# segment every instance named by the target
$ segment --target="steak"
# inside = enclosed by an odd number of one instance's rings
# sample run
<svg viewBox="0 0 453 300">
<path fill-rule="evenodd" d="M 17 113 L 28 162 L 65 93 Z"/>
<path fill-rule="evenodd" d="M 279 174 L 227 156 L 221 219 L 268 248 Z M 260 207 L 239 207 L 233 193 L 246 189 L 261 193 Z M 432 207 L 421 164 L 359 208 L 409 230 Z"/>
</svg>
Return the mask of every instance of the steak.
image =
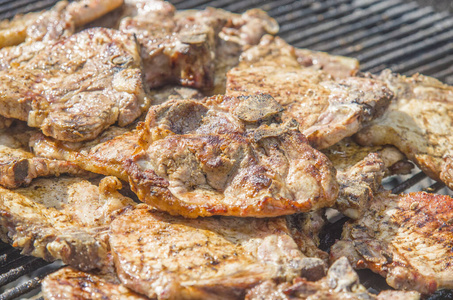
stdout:
<svg viewBox="0 0 453 300">
<path fill-rule="evenodd" d="M 353 269 L 346 258 L 342 257 L 333 263 L 329 269 L 325 277 L 315 282 L 306 280 L 305 278 L 296 278 L 292 284 L 288 283 L 284 283 L 277 285 L 274 281 L 268 280 L 250 290 L 245 297 L 246 300 L 264 300 L 268 299 L 279 300 L 299 300 L 306 299 L 310 300 L 321 299 L 338 299 L 371 300 L 375 299 L 380 300 L 392 299 L 411 300 L 419 300 L 421 295 L 413 291 L 408 292 L 402 291 L 385 291 L 376 296 L 367 292 L 366 288 L 360 284 L 358 276 Z"/>
<path fill-rule="evenodd" d="M 286 44 L 281 40 L 276 38 L 270 41 L 267 37 L 256 47 L 266 49 L 258 49 L 252 48 L 242 54 L 240 65 L 229 71 L 227 75 L 227 95 L 236 96 L 257 93 L 268 93 L 287 110 L 284 115 L 287 119 L 294 118 L 299 122 L 300 130 L 315 148 L 320 149 L 326 148 L 355 133 L 366 123 L 381 115 L 389 104 L 392 94 L 383 82 L 371 78 L 350 77 L 334 80 L 330 74 L 315 67 L 304 67 L 299 63 L 295 48 Z M 342 65 L 341 59 L 338 64 Z"/>
<path fill-rule="evenodd" d="M 342 239 L 334 244 L 330 253 L 332 260 L 342 256 L 347 256 L 352 265 L 356 268 L 368 268 L 386 278 L 388 284 L 397 289 L 409 289 L 416 290 L 424 294 L 429 294 L 438 289 L 453 287 L 453 258 L 451 251 L 453 244 L 453 230 L 451 221 L 453 217 L 453 198 L 447 196 L 430 194 L 423 192 L 398 195 L 391 195 L 385 192 L 374 198 L 368 211 L 358 220 L 346 223 L 343 232 Z"/>
<path fill-rule="evenodd" d="M 39 51 L 26 63 L 0 72 L 1 83 L 0 104 L 0 112 L 5 117 L 27 121 L 29 126 L 41 128 L 42 132 L 59 140 L 72 141 L 82 141 L 94 138 L 105 129 L 116 122 L 121 126 L 129 124 L 139 117 L 149 104 L 142 82 L 140 67 L 140 59 L 136 42 L 132 37 L 111 29 L 93 28 L 68 37 Z"/>
<path fill-rule="evenodd" d="M 305 138 L 297 129 L 297 123 L 290 121 L 282 123 L 278 120 L 282 107 L 268 95 L 237 97 L 216 96 L 199 102 L 190 100 L 170 101 L 150 109 L 143 127 L 141 141 L 143 150 L 125 163 L 125 167 L 132 189 L 141 200 L 161 210 L 189 217 L 221 215 L 264 217 L 286 215 L 298 212 L 306 212 L 332 205 L 338 193 L 338 186 L 335 179 L 335 171 L 325 156 L 309 146 Z"/>
<path fill-rule="evenodd" d="M 93 299 L 112 300 L 120 300 L 124 299 L 129 300 L 144 300 L 149 299 L 131 291 L 120 283 L 114 274 L 95 274 L 83 272 L 70 267 L 66 267 L 45 277 L 42 283 L 42 292 L 45 300 L 89 300 Z"/>
<path fill-rule="evenodd" d="M 34 180 L 30 186 L 25 188 L 19 188 L 13 191 L 0 187 L 0 224 L 2 229 L 0 236 L 2 240 L 22 249 L 22 254 L 35 256 L 50 261 L 61 259 L 64 263 L 82 270 L 87 270 L 104 267 L 108 260 L 107 254 L 109 249 L 107 235 L 110 223 L 117 215 L 123 212 L 126 208 L 135 205 L 132 200 L 123 196 L 115 190 L 121 188 L 121 184 L 115 177 L 108 177 L 101 180 L 98 186 L 79 178 L 60 177 L 58 178 Z"/>
<path fill-rule="evenodd" d="M 356 135 L 356 140 L 363 145 L 378 145 L 389 144 L 394 145 L 410 159 L 416 163 L 424 173 L 436 180 L 443 180 L 449 187 L 453 189 L 453 182 L 448 174 L 451 170 L 448 166 L 451 162 L 453 151 L 453 138 L 451 132 L 453 125 L 453 88 L 433 78 L 417 74 L 411 77 L 394 74 L 389 70 L 382 72 L 379 78 L 387 83 L 394 93 L 395 97 L 385 114 L 372 122 Z"/>
<path fill-rule="evenodd" d="M 305 257 L 299 250 L 290 233 L 285 218 L 258 219 L 250 218 L 219 217 L 190 219 L 170 215 L 152 209 L 144 204 L 139 204 L 137 208 L 115 219 L 111 225 L 110 243 L 118 276 L 123 284 L 132 290 L 152 298 L 165 299 L 177 298 L 186 299 L 241 299 L 247 289 L 266 279 L 280 279 L 289 280 L 303 274 L 310 274 L 325 263 L 318 259 Z"/>
<path fill-rule="evenodd" d="M 62 160 L 49 159 L 45 158 L 37 157 L 28 150 L 28 143 L 30 135 L 35 131 L 27 129 L 25 125 L 20 123 L 6 129 L 0 129 L 0 185 L 9 188 L 16 188 L 20 186 L 27 185 L 35 178 L 46 176 L 58 176 L 65 173 L 75 175 L 88 175 L 88 173 L 81 169 L 75 164 Z"/>
<path fill-rule="evenodd" d="M 276 22 L 265 13 L 258 10 L 252 10 L 239 15 L 217 9 L 210 8 L 200 11 L 193 10 L 177 12 L 170 3 L 162 1 L 137 1 L 126 1 L 125 16 L 121 21 L 119 27 L 122 31 L 136 35 L 141 47 L 141 54 L 144 64 L 146 82 L 153 88 L 161 86 L 167 83 L 176 83 L 186 86 L 207 89 L 213 89 L 215 82 L 222 79 L 215 79 L 216 68 L 220 70 L 217 74 L 224 78 L 225 71 L 237 64 L 239 55 L 247 45 L 256 44 L 264 33 L 275 33 L 279 30 Z"/>
</svg>

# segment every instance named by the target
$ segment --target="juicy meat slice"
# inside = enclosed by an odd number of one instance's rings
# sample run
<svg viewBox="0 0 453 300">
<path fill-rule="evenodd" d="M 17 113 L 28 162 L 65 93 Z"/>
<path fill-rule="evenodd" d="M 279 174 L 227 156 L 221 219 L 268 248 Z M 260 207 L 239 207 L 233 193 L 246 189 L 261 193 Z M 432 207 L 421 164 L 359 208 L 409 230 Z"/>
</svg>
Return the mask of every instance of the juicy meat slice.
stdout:
<svg viewBox="0 0 453 300">
<path fill-rule="evenodd" d="M 115 190 L 121 188 L 121 183 L 114 177 L 107 177 L 101 180 L 98 186 L 79 178 L 69 178 L 61 177 L 49 179 L 36 179 L 29 187 L 21 188 L 12 191 L 0 187 L 0 224 L 3 229 L 0 234 L 2 240 L 22 249 L 22 254 L 40 257 L 50 261 L 61 259 L 64 263 L 83 270 L 87 270 L 103 267 L 107 260 L 108 245 L 107 234 L 110 223 L 114 218 L 128 207 L 135 205 L 132 200 L 123 196 Z"/>
<path fill-rule="evenodd" d="M 205 99 L 204 103 L 188 100 L 167 102 L 162 105 L 152 107 L 148 113 L 142 132 L 141 144 L 144 149 L 124 164 L 132 189 L 141 200 L 161 210 L 189 217 L 220 215 L 265 217 L 283 215 L 314 210 L 331 205 L 335 201 L 338 191 L 338 186 L 335 179 L 335 171 L 325 156 L 309 146 L 305 138 L 297 129 L 297 124 L 291 121 L 284 124 L 277 120 L 282 108 L 268 94 L 235 98 L 220 96 Z"/>
<path fill-rule="evenodd" d="M 207 89 L 211 89 L 214 85 L 214 79 L 216 71 L 216 61 L 222 60 L 220 67 L 224 72 L 236 64 L 243 47 L 258 42 L 261 36 L 267 33 L 275 34 L 278 30 L 278 26 L 275 21 L 262 11 L 252 10 L 240 15 L 235 14 L 219 9 L 210 8 L 200 11 L 193 10 L 177 12 L 170 3 L 162 1 L 139 1 L 126 1 L 125 16 L 119 26 L 122 31 L 135 34 L 141 46 L 141 54 L 144 64 L 146 82 L 152 87 L 158 87 L 170 82 L 175 82 L 185 86 Z"/>
<path fill-rule="evenodd" d="M 65 142 L 56 140 L 41 133 L 36 133 L 32 135 L 29 143 L 36 155 L 42 157 L 67 161 L 76 165 L 85 170 L 95 173 L 106 175 L 115 176 L 127 182 L 128 178 L 123 166 L 124 162 L 129 159 L 141 149 L 139 143 L 141 133 L 132 126 L 124 127 L 111 126 L 97 137 L 93 140 L 85 142 Z M 185 87 L 169 86 L 159 90 L 154 90 L 150 93 L 154 103 L 159 102 L 164 102 L 169 99 L 176 100 L 181 100 L 194 97 L 199 98 L 203 97 L 194 89 Z"/>
<path fill-rule="evenodd" d="M 105 129 L 116 122 L 120 127 L 131 123 L 150 105 L 142 83 L 140 67 L 140 59 L 136 43 L 133 38 L 123 33 L 110 29 L 92 28 L 71 36 L 41 50 L 29 61 L 17 67 L 0 71 L 1 85 L 0 101 L 1 115 L 26 121 L 30 127 L 40 127 L 44 134 L 64 141 L 82 141 L 94 138 Z"/>
<path fill-rule="evenodd" d="M 386 278 L 388 284 L 397 289 L 413 289 L 425 294 L 431 293 L 438 289 L 453 287 L 453 258 L 451 250 L 453 246 L 453 197 L 418 192 L 409 194 L 393 195 L 382 193 L 373 199 L 370 207 L 363 217 L 356 221 L 347 223 L 343 230 L 342 239 L 332 246 L 330 254 L 333 260 L 346 255 L 355 268 L 368 268 Z"/>
<path fill-rule="evenodd" d="M 101 1 L 97 0 L 81 0 L 72 2 L 60 1 L 53 7 L 49 10 L 40 12 L 29 13 L 24 15 L 16 15 L 11 21 L 3 20 L 0 24 L 0 48 L 19 44 L 25 41 L 29 42 L 34 41 L 57 40 L 62 37 L 71 35 L 76 27 L 82 26 L 96 19 L 120 6 L 124 2 L 120 0 Z"/>
<path fill-rule="evenodd" d="M 42 282 L 42 291 L 44 299 L 49 300 L 89 300 L 93 299 L 112 300 L 144 300 L 149 299 L 131 291 L 119 282 L 115 275 L 111 274 L 106 274 L 86 273 L 70 267 L 66 267 L 45 277 Z"/>
<path fill-rule="evenodd" d="M 269 280 L 249 290 L 245 298 L 247 300 L 263 300 L 267 299 L 280 300 L 299 300 L 306 299 L 310 300 L 321 299 L 337 300 L 348 299 L 360 300 L 387 299 L 398 299 L 419 300 L 421 295 L 416 292 L 388 291 L 383 292 L 376 297 L 375 295 L 368 293 L 365 287 L 360 284 L 358 276 L 346 258 L 342 257 L 332 264 L 328 271 L 326 276 L 319 280 L 313 282 L 303 278 L 296 278 L 292 284 L 288 282 L 277 285 L 275 281 Z"/>
<path fill-rule="evenodd" d="M 300 130 L 315 148 L 320 149 L 328 147 L 345 138 L 354 134 L 366 123 L 381 115 L 389 104 L 392 94 L 383 82 L 375 79 L 354 77 L 349 77 L 335 80 L 326 72 L 310 67 L 304 67 L 300 65 L 295 54 L 295 49 L 291 46 L 274 49 L 276 44 L 280 44 L 284 42 L 276 39 L 270 44 L 263 42 L 257 48 L 270 46 L 271 51 L 252 48 L 242 54 L 242 62 L 227 73 L 227 95 L 236 96 L 257 93 L 267 93 L 273 96 L 286 110 L 285 114 L 286 118 L 294 118 L 299 122 Z M 256 59 L 256 53 L 264 52 L 263 56 Z"/>
<path fill-rule="evenodd" d="M 27 185 L 35 178 L 46 176 L 58 176 L 65 173 L 76 175 L 87 175 L 88 173 L 81 169 L 76 165 L 66 161 L 37 157 L 29 151 L 28 146 L 29 137 L 34 131 L 29 129 L 23 124 L 16 124 L 9 128 L 5 129 L 0 129 L 0 185 L 9 188 L 16 188 L 20 186 Z"/>
<path fill-rule="evenodd" d="M 335 208 L 345 215 L 353 219 L 358 219 L 368 210 L 371 199 L 382 189 L 381 182 L 384 177 L 393 174 L 408 174 L 412 168 L 412 164 L 406 161 L 405 156 L 398 150 L 391 146 L 362 147 L 355 143 L 350 138 L 346 138 L 333 146 L 323 150 L 327 157 L 330 159 L 337 170 L 337 179 L 340 184 L 340 192 L 335 205 Z"/>
<path fill-rule="evenodd" d="M 275 218 L 265 219 L 224 217 L 189 219 L 170 215 L 152 209 L 144 204 L 140 204 L 133 210 L 115 219 L 111 225 L 110 242 L 118 276 L 123 284 L 129 288 L 150 298 L 171 299 L 175 297 L 179 299 L 242 299 L 247 289 L 266 279 L 276 279 L 291 280 L 305 272 L 310 273 L 309 269 L 303 269 L 307 265 L 312 267 L 314 258 L 306 258 L 299 250 L 290 233 L 285 218 Z"/>
<path fill-rule="evenodd" d="M 427 175 L 436 180 L 443 180 L 449 187 L 453 189 L 453 181 L 445 173 L 448 169 L 448 157 L 453 155 L 453 137 L 451 133 L 453 126 L 453 87 L 446 85 L 435 79 L 417 74 L 411 77 L 394 74 L 389 70 L 384 70 L 379 78 L 387 83 L 394 93 L 395 97 L 385 114 L 380 118 L 375 120 L 357 134 L 356 139 L 361 145 L 378 145 L 389 144 L 394 145 L 410 159 L 416 163 Z"/>
<path fill-rule="evenodd" d="M 124 162 L 131 157 L 138 151 L 141 150 L 139 143 L 140 133 L 135 130 L 129 131 L 125 128 L 112 126 L 95 139 L 91 141 L 82 143 L 61 142 L 45 136 L 40 133 L 33 135 L 30 142 L 34 152 L 38 156 L 67 161 L 78 166 L 83 169 L 91 172 L 111 176 L 115 176 L 127 182 L 128 178 L 123 167 Z"/>
<path fill-rule="evenodd" d="M 302 67 L 325 71 L 328 74 L 337 79 L 353 76 L 359 71 L 359 63 L 357 59 L 347 57 L 331 55 L 332 54 L 304 49 L 296 48 L 285 42 L 282 38 L 269 35 L 264 35 L 257 45 L 250 48 L 241 55 L 241 65 L 288 67 L 294 67 L 298 68 Z"/>
</svg>

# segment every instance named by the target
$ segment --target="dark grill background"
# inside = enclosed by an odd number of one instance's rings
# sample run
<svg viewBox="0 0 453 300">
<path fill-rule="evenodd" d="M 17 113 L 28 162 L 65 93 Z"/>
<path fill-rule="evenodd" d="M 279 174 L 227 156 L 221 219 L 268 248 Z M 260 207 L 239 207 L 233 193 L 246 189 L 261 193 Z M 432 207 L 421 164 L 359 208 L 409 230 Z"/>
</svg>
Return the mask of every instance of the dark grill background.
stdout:
<svg viewBox="0 0 453 300">
<path fill-rule="evenodd" d="M 453 17 L 447 10 L 453 10 L 453 1 L 419 0 L 423 5 L 407 0 L 286 0 L 272 1 L 246 0 L 242 1 L 226 0 L 207 1 L 203 0 L 172 0 L 178 9 L 201 8 L 211 6 L 239 13 L 255 7 L 265 10 L 280 23 L 279 35 L 295 46 L 358 58 L 361 63 L 361 71 L 379 72 L 388 67 L 394 71 L 410 75 L 418 72 L 435 77 L 449 84 L 453 84 Z M 58 264 L 49 264 L 41 259 L 21 256 L 20 251 L 0 242 L 0 282 L 1 290 L 0 299 L 13 299 L 29 292 L 35 293 L 39 288 L 39 282 L 47 274 L 59 268 Z M 442 183 L 437 183 L 429 179 L 421 172 L 415 172 L 411 175 L 395 177 L 386 180 L 385 186 L 397 193 L 424 189 L 433 192 L 452 194 Z M 57 0 L 0 0 L 0 19 L 11 18 L 16 14 L 45 9 L 53 5 Z M 383 279 L 366 274 L 365 282 L 381 286 Z M 439 293 L 429 299 L 453 299 L 453 294 Z M 432 3 L 435 8 L 427 6 Z"/>
</svg>

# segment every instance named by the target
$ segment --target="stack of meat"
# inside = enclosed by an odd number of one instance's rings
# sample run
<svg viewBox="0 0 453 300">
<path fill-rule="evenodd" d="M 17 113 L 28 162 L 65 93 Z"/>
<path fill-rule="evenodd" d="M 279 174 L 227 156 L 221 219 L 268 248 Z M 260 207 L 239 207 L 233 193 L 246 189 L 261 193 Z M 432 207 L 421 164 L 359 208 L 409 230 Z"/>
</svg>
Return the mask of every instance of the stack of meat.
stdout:
<svg viewBox="0 0 453 300">
<path fill-rule="evenodd" d="M 155 0 L 99 1 L 85 0 L 60 3 L 48 11 L 21 16 L 3 22 L 0 32 L 0 129 L 0 237 L 25 253 L 52 261 L 60 258 L 68 266 L 47 277 L 42 284 L 44 299 L 376 299 L 416 299 L 442 288 L 453 288 L 453 198 L 425 193 L 393 195 L 380 185 L 384 176 L 410 172 L 413 162 L 431 177 L 453 188 L 453 88 L 423 75 L 407 77 L 385 71 L 378 75 L 359 73 L 357 60 L 292 47 L 276 36 L 278 24 L 263 11 L 254 9 L 238 15 L 212 7 L 201 11 L 177 11 L 170 3 Z M 351 219 L 344 226 L 343 237 L 326 252 L 319 249 L 319 234 L 325 224 L 325 209 L 334 209 Z M 368 268 L 384 277 L 394 289 L 374 295 L 361 285 L 353 268 Z"/>
</svg>

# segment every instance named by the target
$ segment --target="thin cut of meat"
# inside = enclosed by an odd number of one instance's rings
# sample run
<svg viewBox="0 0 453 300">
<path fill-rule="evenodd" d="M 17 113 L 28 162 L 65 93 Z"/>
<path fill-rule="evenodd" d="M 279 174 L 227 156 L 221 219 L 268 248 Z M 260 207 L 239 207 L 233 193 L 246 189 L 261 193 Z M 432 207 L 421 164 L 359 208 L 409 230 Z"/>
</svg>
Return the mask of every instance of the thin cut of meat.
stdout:
<svg viewBox="0 0 453 300">
<path fill-rule="evenodd" d="M 333 260 L 346 255 L 355 268 L 368 268 L 386 278 L 387 283 L 394 288 L 416 290 L 425 294 L 431 293 L 438 289 L 445 288 L 449 289 L 453 288 L 453 258 L 452 254 L 453 240 L 453 198 L 448 196 L 431 194 L 423 192 L 404 194 L 397 196 L 384 192 L 374 198 L 369 209 L 361 219 L 353 222 L 346 223 L 341 240 L 334 244 L 330 253 Z"/>
<path fill-rule="evenodd" d="M 34 134 L 31 138 L 30 143 L 35 154 L 40 157 L 45 157 L 51 159 L 56 159 L 70 162 L 85 170 L 95 173 L 111 176 L 115 176 L 127 182 L 128 177 L 123 167 L 124 162 L 129 159 L 141 149 L 139 144 L 140 132 L 136 130 L 129 131 L 125 128 L 112 126 L 95 139 L 91 141 L 82 143 L 61 142 L 39 133 Z"/>
<path fill-rule="evenodd" d="M 83 272 L 70 267 L 65 267 L 58 271 L 46 276 L 42 282 L 42 293 L 45 300 L 90 300 L 94 299 L 111 300 L 144 300 L 149 299 L 131 291 L 119 282 L 115 275 L 111 274 L 95 274 Z"/>
<path fill-rule="evenodd" d="M 40 157 L 67 161 L 77 165 L 82 169 L 96 173 L 106 175 L 115 176 L 127 182 L 128 178 L 123 167 L 125 161 L 141 150 L 139 143 L 140 133 L 132 124 L 126 127 L 111 126 L 93 140 L 85 142 L 65 142 L 56 140 L 41 133 L 36 133 L 32 135 L 29 143 L 33 150 L 34 154 Z M 169 100 L 198 99 L 204 98 L 197 90 L 191 88 L 174 86 L 168 86 L 162 89 L 151 91 L 150 96 L 153 100 L 153 104 L 159 103 L 163 103 Z"/>
<path fill-rule="evenodd" d="M 318 70 L 322 70 L 336 79 L 345 78 L 356 75 L 359 69 L 359 63 L 357 59 L 341 56 L 332 55 L 327 53 L 297 48 L 290 45 L 280 38 L 269 35 L 264 35 L 257 45 L 248 49 L 240 56 L 241 65 L 254 66 L 265 66 L 307 68 Z"/>
<path fill-rule="evenodd" d="M 378 145 L 389 144 L 394 145 L 410 159 L 416 163 L 427 175 L 436 180 L 443 180 L 449 187 L 453 189 L 453 182 L 448 174 L 452 170 L 447 166 L 452 164 L 451 160 L 453 155 L 453 135 L 451 134 L 453 126 L 453 87 L 446 85 L 435 79 L 418 74 L 408 77 L 392 73 L 389 69 L 381 73 L 379 78 L 387 83 L 395 95 L 394 99 L 385 114 L 380 118 L 372 122 L 365 128 L 357 134 L 356 139 L 361 145 Z"/>
<path fill-rule="evenodd" d="M 318 269 L 324 263 L 318 259 L 304 257 L 293 240 L 285 218 L 273 218 L 267 219 L 220 217 L 189 219 L 170 215 L 152 209 L 144 204 L 140 204 L 134 210 L 130 211 L 114 220 L 111 225 L 110 242 L 117 272 L 122 283 L 130 289 L 154 299 L 234 299 L 242 299 L 247 289 L 267 279 L 291 280 L 296 277 L 313 273 L 312 268 Z M 325 274 L 321 271 L 320 276 Z"/>
<path fill-rule="evenodd" d="M 170 3 L 156 0 L 152 1 L 126 1 L 125 14 L 119 25 L 120 30 L 136 35 L 141 47 L 141 54 L 144 64 L 146 81 L 150 87 L 158 87 L 168 83 L 178 83 L 185 86 L 207 89 L 213 88 L 217 60 L 222 60 L 222 65 L 218 67 L 224 72 L 236 64 L 239 56 L 244 46 L 256 44 L 264 33 L 275 33 L 279 30 L 276 22 L 265 13 L 258 10 L 252 10 L 240 15 L 235 14 L 219 9 L 210 8 L 200 11 L 193 10 L 177 12 Z"/>
<path fill-rule="evenodd" d="M 122 184 L 114 177 L 107 177 L 100 181 L 99 186 L 93 184 L 88 181 L 78 178 L 59 177 L 50 179 L 36 179 L 29 187 L 21 188 L 12 191 L 0 187 L 0 224 L 2 228 L 0 235 L 1 239 L 22 250 L 22 254 L 35 256 L 50 261 L 61 259 L 64 263 L 82 270 L 87 270 L 104 267 L 108 262 L 108 231 L 110 223 L 115 217 L 134 205 L 133 201 L 117 192 Z"/>
<path fill-rule="evenodd" d="M 355 133 L 366 123 L 381 115 L 389 104 L 392 94 L 383 82 L 375 79 L 355 77 L 351 76 L 341 79 L 334 79 L 330 74 L 315 67 L 302 67 L 298 61 L 295 48 L 286 44 L 280 47 L 283 41 L 275 38 L 270 42 L 264 42 L 243 53 L 241 63 L 227 73 L 227 95 L 235 96 L 258 93 L 267 93 L 273 96 L 277 102 L 286 109 L 284 116 L 295 119 L 299 122 L 300 130 L 315 148 L 320 149 L 326 148 Z M 272 50 L 261 48 L 268 47 Z"/>
<path fill-rule="evenodd" d="M 151 107 L 142 130 L 141 145 L 144 150 L 125 162 L 125 167 L 132 189 L 141 200 L 161 210 L 189 217 L 220 215 L 264 217 L 286 215 L 298 212 L 306 212 L 332 205 L 338 195 L 338 187 L 335 177 L 335 171 L 326 157 L 321 153 L 309 146 L 305 138 L 297 129 L 297 123 L 291 120 L 285 123 L 278 121 L 282 107 L 268 95 L 256 95 L 236 98 L 220 96 L 205 99 L 201 102 L 191 100 L 169 101 L 162 105 Z"/>
<path fill-rule="evenodd" d="M 277 285 L 274 281 L 270 280 L 266 281 L 250 290 L 245 297 L 246 300 L 264 300 L 268 299 L 277 300 L 300 300 L 304 299 L 311 300 L 325 299 L 334 300 L 341 300 L 345 299 L 358 300 L 371 300 L 375 299 L 380 300 L 394 299 L 409 300 L 420 300 L 420 294 L 413 291 L 406 292 L 400 291 L 383 291 L 377 296 L 369 293 L 365 287 L 360 284 L 358 275 L 353 269 L 346 258 L 342 257 L 333 263 L 329 269 L 326 276 L 317 281 L 309 281 L 305 278 L 296 278 L 292 284 L 288 282 Z"/>
<path fill-rule="evenodd" d="M 395 148 L 391 146 L 362 147 L 355 143 L 350 138 L 346 138 L 333 146 L 323 150 L 323 151 L 332 162 L 338 172 L 337 179 L 340 184 L 340 192 L 334 207 L 347 216 L 353 219 L 358 219 L 368 210 L 370 203 L 376 193 L 383 189 L 381 184 L 382 180 L 385 176 L 396 174 L 409 174 L 412 168 L 412 164 L 406 161 L 405 156 Z"/>
<path fill-rule="evenodd" d="M 81 0 L 72 2 L 60 1 L 51 9 L 46 11 L 29 13 L 24 15 L 16 15 L 11 21 L 7 20 L 3 20 L 0 24 L 0 48 L 19 44 L 25 41 L 28 42 L 36 41 L 57 40 L 62 37 L 71 35 L 76 27 L 82 26 L 96 19 L 120 6 L 124 2 L 121 0 L 111 0 L 107 1 L 91 0 Z"/>
<path fill-rule="evenodd" d="M 16 188 L 20 186 L 28 185 L 34 178 L 46 176 L 58 176 L 65 173 L 80 176 L 89 174 L 73 163 L 67 161 L 38 157 L 29 151 L 28 147 L 29 137 L 36 130 L 31 130 L 23 124 L 16 124 L 11 127 L 6 129 L 0 129 L 0 185 L 7 188 Z"/>
<path fill-rule="evenodd" d="M 26 63 L 14 68 L 0 71 L 1 84 L 0 101 L 0 111 L 2 116 L 27 121 L 29 126 L 42 128 L 42 133 L 60 140 L 71 141 L 82 141 L 94 138 L 105 129 L 116 122 L 121 126 L 129 124 L 139 117 L 149 104 L 142 81 L 140 67 L 140 58 L 137 45 L 133 37 L 111 29 L 93 28 L 68 37 L 37 52 L 33 58 Z"/>
</svg>

